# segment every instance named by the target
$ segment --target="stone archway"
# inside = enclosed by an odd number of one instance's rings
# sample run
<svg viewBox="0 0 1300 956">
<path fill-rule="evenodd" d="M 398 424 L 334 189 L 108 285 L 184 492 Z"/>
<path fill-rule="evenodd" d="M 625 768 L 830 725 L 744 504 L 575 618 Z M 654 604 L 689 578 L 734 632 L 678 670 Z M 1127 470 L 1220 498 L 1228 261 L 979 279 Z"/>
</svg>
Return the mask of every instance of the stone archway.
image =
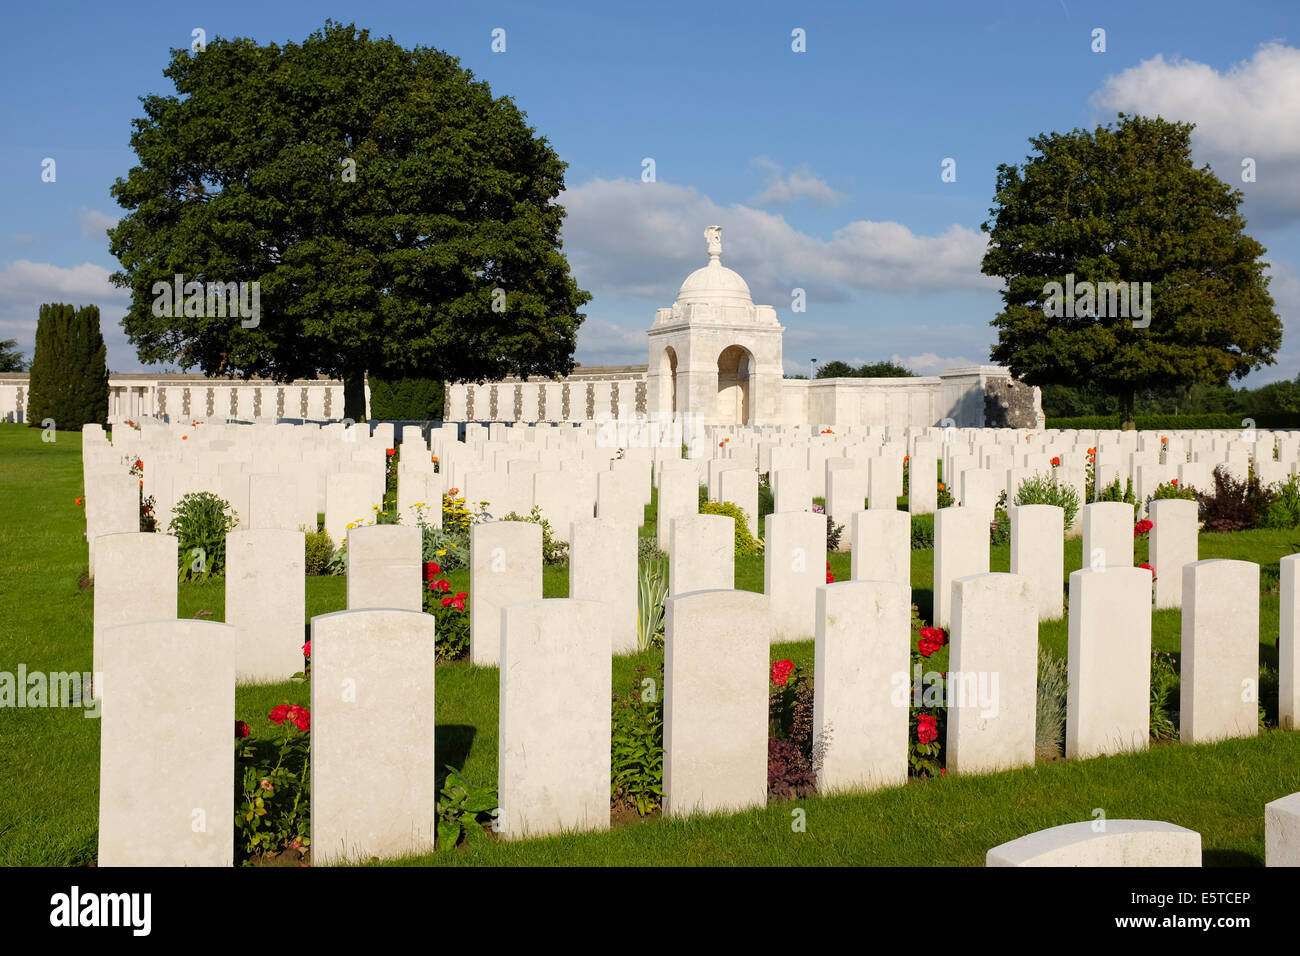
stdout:
<svg viewBox="0 0 1300 956">
<path fill-rule="evenodd" d="M 743 346 L 733 345 L 723 350 L 718 357 L 717 423 L 725 425 L 746 425 L 750 423 L 752 402 L 751 385 L 754 367 L 754 358 L 751 352 Z"/>
<path fill-rule="evenodd" d="M 677 411 L 677 368 L 678 364 L 676 351 L 673 347 L 667 346 L 660 355 L 659 414 L 671 420 Z"/>
</svg>

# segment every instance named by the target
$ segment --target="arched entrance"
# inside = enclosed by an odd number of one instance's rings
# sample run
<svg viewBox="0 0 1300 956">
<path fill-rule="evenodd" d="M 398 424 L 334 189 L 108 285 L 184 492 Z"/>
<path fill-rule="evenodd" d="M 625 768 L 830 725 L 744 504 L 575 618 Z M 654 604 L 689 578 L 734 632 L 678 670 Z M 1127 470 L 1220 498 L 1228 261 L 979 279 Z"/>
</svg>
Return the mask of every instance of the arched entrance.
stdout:
<svg viewBox="0 0 1300 956">
<path fill-rule="evenodd" d="M 670 346 L 665 348 L 660 357 L 660 395 L 659 402 L 661 415 L 671 418 L 677 410 L 677 356 L 675 350 Z"/>
<path fill-rule="evenodd" d="M 750 420 L 751 398 L 751 379 L 754 362 L 753 354 L 742 346 L 734 345 L 723 350 L 718 359 L 717 419 L 718 424 L 729 424 L 748 425 Z"/>
</svg>

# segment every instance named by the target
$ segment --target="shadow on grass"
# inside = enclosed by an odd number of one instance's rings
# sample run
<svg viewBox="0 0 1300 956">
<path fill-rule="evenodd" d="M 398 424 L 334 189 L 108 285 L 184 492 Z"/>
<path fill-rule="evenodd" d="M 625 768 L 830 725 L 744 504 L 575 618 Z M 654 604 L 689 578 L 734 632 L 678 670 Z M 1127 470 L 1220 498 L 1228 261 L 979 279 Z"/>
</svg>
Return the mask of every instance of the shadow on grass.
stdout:
<svg viewBox="0 0 1300 956">
<path fill-rule="evenodd" d="M 1202 857 L 1202 867 L 1264 867 L 1264 860 L 1258 856 L 1244 851 L 1234 850 L 1204 850 Z"/>
<path fill-rule="evenodd" d="M 475 727 L 461 724 L 438 724 L 435 730 L 435 758 L 437 766 L 437 787 L 440 792 L 445 784 L 448 765 L 458 769 L 463 768 L 470 751 L 477 732 Z"/>
</svg>

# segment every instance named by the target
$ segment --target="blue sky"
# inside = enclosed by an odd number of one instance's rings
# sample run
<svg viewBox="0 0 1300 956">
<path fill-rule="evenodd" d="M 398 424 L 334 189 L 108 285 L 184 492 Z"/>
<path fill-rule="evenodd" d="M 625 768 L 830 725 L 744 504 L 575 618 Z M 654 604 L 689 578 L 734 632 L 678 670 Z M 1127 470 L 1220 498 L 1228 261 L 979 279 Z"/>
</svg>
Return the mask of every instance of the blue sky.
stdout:
<svg viewBox="0 0 1300 956">
<path fill-rule="evenodd" d="M 1118 109 L 1198 122 L 1194 156 L 1244 192 L 1248 231 L 1267 246 L 1278 310 L 1288 329 L 1277 362 L 1246 380 L 1256 384 L 1300 374 L 1300 344 L 1288 332 L 1300 319 L 1300 3 L 1272 2 L 1081 3 L 1068 0 L 1013 0 L 959 4 L 733 3 L 307 3 L 131 4 L 129 15 L 100 3 L 30 3 L 11 8 L 0 44 L 0 338 L 15 338 L 29 355 L 40 301 L 100 304 L 114 371 L 144 369 L 118 326 L 125 300 L 106 280 L 117 267 L 102 231 L 119 213 L 108 187 L 135 162 L 127 143 L 141 94 L 174 92 L 162 74 L 171 47 L 189 47 L 192 29 L 267 42 L 301 41 L 329 17 L 411 45 L 434 45 L 456 56 L 499 95 L 511 95 L 567 163 L 565 248 L 579 284 L 593 293 L 576 356 L 584 365 L 646 361 L 644 332 L 658 307 L 669 306 L 685 274 L 706 261 L 703 228 L 715 222 L 724 226 L 724 262 L 746 277 L 757 302 L 774 305 L 784 326 L 787 370 L 807 370 L 809 359 L 861 362 L 895 357 L 923 374 L 988 359 L 999 284 L 978 272 L 997 163 L 1023 161 L 1031 135 L 1110 121 Z M 1241 183 L 1241 158 L 1256 160 L 1257 182 Z M 57 161 L 57 182 L 40 181 L 45 156 Z M 791 312 L 791 292 L 806 289 L 807 312 Z M 941 163 L 956 159 L 956 182 L 941 182 Z M 506 52 L 490 50 L 494 28 L 505 29 Z M 794 29 L 806 31 L 806 52 L 791 51 Z M 1105 29 L 1105 52 L 1092 52 L 1094 28 Z M 655 161 L 656 182 L 641 182 L 646 157 Z"/>
</svg>

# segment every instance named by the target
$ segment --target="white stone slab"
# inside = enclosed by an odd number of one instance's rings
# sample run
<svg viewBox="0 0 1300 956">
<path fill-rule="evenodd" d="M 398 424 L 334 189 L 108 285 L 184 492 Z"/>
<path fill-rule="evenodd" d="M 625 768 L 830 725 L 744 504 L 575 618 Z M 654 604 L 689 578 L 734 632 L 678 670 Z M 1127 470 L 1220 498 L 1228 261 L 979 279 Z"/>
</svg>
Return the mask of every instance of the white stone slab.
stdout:
<svg viewBox="0 0 1300 956">
<path fill-rule="evenodd" d="M 470 530 L 471 576 L 470 586 L 471 660 L 477 666 L 498 666 L 501 642 L 501 609 L 506 605 L 542 599 L 542 543 L 541 526 L 533 523 L 492 521 L 473 525 Z"/>
<path fill-rule="evenodd" d="M 1230 737 L 1255 736 L 1258 730 L 1259 668 L 1259 566 L 1251 562 L 1213 559 L 1184 565 L 1180 682 L 1180 741 L 1187 743 L 1210 742 Z"/>
</svg>

